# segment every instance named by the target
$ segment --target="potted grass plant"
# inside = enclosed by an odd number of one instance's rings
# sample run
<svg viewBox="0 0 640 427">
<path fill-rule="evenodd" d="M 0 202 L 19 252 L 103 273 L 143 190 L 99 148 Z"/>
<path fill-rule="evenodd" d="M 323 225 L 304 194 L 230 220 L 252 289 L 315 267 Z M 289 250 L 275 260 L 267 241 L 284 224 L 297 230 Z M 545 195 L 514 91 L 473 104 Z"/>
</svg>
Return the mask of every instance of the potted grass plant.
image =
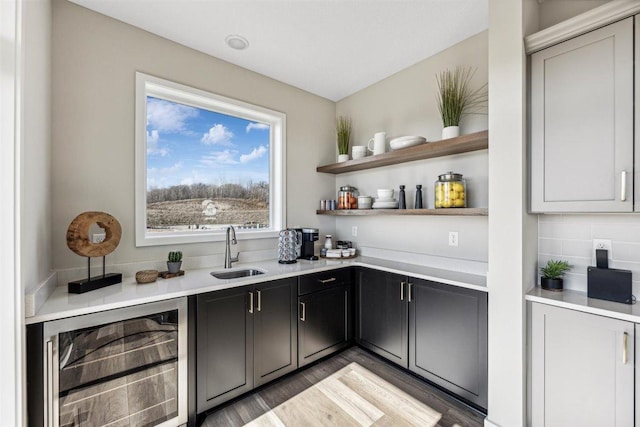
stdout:
<svg viewBox="0 0 640 427">
<path fill-rule="evenodd" d="M 351 127 L 351 119 L 347 117 L 343 116 L 338 116 L 336 124 L 337 143 L 338 153 L 338 162 L 348 161 L 349 157 L 348 153 L 349 151 L 349 145 L 351 137 L 352 128 Z"/>
<path fill-rule="evenodd" d="M 474 90 L 471 86 L 471 82 L 476 70 L 459 66 L 453 71 L 447 69 L 436 75 L 436 78 L 438 87 L 437 100 L 439 110 L 443 123 L 442 139 L 445 139 L 460 136 L 459 127 L 462 116 L 466 114 L 479 113 L 478 109 L 485 105 L 488 97 L 487 88 L 487 83 Z"/>
<path fill-rule="evenodd" d="M 541 279 L 541 287 L 546 290 L 559 291 L 563 290 L 563 275 L 572 268 L 567 261 L 563 261 L 549 260 L 545 266 L 540 268 L 542 276 Z"/>
</svg>

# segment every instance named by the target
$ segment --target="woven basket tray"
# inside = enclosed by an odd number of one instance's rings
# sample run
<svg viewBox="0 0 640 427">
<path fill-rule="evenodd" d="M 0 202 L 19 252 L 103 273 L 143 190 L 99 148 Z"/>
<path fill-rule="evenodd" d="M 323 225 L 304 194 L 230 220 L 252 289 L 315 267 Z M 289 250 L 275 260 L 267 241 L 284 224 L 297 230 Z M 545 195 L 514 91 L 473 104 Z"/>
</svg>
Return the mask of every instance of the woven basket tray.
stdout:
<svg viewBox="0 0 640 427">
<path fill-rule="evenodd" d="M 144 284 L 151 283 L 156 281 L 158 277 L 158 271 L 156 270 L 141 270 L 143 271 L 138 271 L 135 276 L 137 284 Z"/>
</svg>

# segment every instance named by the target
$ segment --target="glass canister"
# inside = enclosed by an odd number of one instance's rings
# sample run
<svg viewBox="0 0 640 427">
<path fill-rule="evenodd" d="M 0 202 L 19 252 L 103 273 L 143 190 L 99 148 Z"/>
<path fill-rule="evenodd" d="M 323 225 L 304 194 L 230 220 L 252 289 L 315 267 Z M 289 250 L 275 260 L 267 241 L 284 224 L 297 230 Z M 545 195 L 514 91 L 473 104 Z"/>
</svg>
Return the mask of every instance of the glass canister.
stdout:
<svg viewBox="0 0 640 427">
<path fill-rule="evenodd" d="M 434 198 L 435 196 L 435 208 L 462 208 L 466 207 L 466 202 L 467 198 L 466 191 L 466 184 L 462 174 L 448 172 L 448 173 L 440 175 L 435 183 Z"/>
<path fill-rule="evenodd" d="M 338 195 L 338 209 L 358 209 L 358 191 L 356 187 L 350 186 L 341 186 Z"/>
</svg>

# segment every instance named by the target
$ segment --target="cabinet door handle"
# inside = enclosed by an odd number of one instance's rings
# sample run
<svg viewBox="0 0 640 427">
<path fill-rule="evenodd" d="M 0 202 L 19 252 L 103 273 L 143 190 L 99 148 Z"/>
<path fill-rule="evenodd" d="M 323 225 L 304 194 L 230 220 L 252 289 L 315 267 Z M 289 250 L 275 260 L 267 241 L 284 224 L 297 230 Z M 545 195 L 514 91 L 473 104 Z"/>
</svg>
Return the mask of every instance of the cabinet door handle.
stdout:
<svg viewBox="0 0 640 427">
<path fill-rule="evenodd" d="M 253 314 L 253 302 L 254 304 L 253 297 L 253 292 L 249 292 L 249 300 L 250 298 L 249 307 L 249 313 L 252 314 Z"/>
<path fill-rule="evenodd" d="M 409 282 L 407 283 L 408 289 L 408 302 L 410 303 L 412 300 L 412 286 L 413 286 L 411 282 Z"/>
<path fill-rule="evenodd" d="M 621 201 L 626 201 L 626 178 L 627 172 L 623 170 L 621 173 Z"/>
<path fill-rule="evenodd" d="M 337 279 L 334 277 L 330 277 L 332 278 L 324 279 L 318 279 L 318 283 L 319 282 L 323 284 L 324 284 L 336 281 Z"/>
<path fill-rule="evenodd" d="M 404 301 L 404 290 L 405 282 L 401 282 L 400 285 L 400 300 L 403 301 Z"/>
<path fill-rule="evenodd" d="M 625 332 L 623 334 L 623 343 L 622 362 L 623 364 L 627 364 L 628 357 L 627 350 L 628 334 L 629 333 Z"/>
<path fill-rule="evenodd" d="M 45 423 L 46 426 L 54 426 L 53 417 L 53 389 L 54 385 L 53 374 L 53 342 L 50 340 L 46 342 L 46 383 L 45 394 L 46 392 L 45 400 L 46 404 L 45 413 L 46 418 Z"/>
<path fill-rule="evenodd" d="M 304 322 L 306 319 L 306 308 L 305 303 L 301 302 L 300 304 L 301 312 L 300 320 Z"/>
<path fill-rule="evenodd" d="M 261 310 L 261 291 L 259 290 L 256 291 L 257 295 L 257 311 L 260 312 Z"/>
</svg>

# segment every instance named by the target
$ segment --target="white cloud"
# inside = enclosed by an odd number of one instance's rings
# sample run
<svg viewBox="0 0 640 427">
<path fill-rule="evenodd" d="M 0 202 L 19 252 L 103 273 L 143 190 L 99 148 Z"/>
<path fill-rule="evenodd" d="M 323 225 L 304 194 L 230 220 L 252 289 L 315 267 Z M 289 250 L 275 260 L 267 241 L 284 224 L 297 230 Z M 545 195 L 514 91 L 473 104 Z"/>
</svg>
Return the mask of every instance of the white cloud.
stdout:
<svg viewBox="0 0 640 427">
<path fill-rule="evenodd" d="M 252 123 L 254 122 L 250 123 L 246 126 L 246 132 L 248 133 L 252 130 L 254 129 L 259 130 L 267 130 L 271 127 L 267 124 L 261 123 Z"/>
<path fill-rule="evenodd" d="M 158 146 L 159 138 L 159 134 L 158 130 L 152 130 L 151 132 L 147 131 L 146 135 L 147 149 L 147 154 L 164 156 L 168 155 L 169 151 L 167 148 L 159 148 Z"/>
<path fill-rule="evenodd" d="M 222 165 L 234 165 L 239 163 L 235 158 L 238 152 L 235 150 L 223 150 L 225 151 L 212 152 L 208 155 L 204 156 L 200 159 L 200 163 L 206 166 L 212 167 Z"/>
<path fill-rule="evenodd" d="M 268 152 L 268 150 L 265 146 L 261 145 L 257 148 L 254 148 L 251 153 L 247 154 L 244 154 L 240 156 L 240 162 L 243 163 L 247 163 L 261 157 L 266 153 Z"/>
<path fill-rule="evenodd" d="M 147 103 L 147 125 L 161 132 L 174 133 L 187 131 L 185 122 L 189 119 L 198 116 L 198 109 L 180 104 L 164 100 L 156 99 L 149 99 Z"/>
<path fill-rule="evenodd" d="M 209 129 L 208 133 L 203 134 L 201 141 L 205 144 L 210 145 L 215 145 L 232 146 L 231 139 L 233 138 L 234 134 L 222 124 L 216 124 Z"/>
<path fill-rule="evenodd" d="M 149 168 L 147 171 L 147 189 L 156 188 L 163 188 L 174 184 L 167 178 L 173 178 L 174 175 L 183 168 L 182 162 L 178 162 L 171 166 L 164 168 Z"/>
</svg>

